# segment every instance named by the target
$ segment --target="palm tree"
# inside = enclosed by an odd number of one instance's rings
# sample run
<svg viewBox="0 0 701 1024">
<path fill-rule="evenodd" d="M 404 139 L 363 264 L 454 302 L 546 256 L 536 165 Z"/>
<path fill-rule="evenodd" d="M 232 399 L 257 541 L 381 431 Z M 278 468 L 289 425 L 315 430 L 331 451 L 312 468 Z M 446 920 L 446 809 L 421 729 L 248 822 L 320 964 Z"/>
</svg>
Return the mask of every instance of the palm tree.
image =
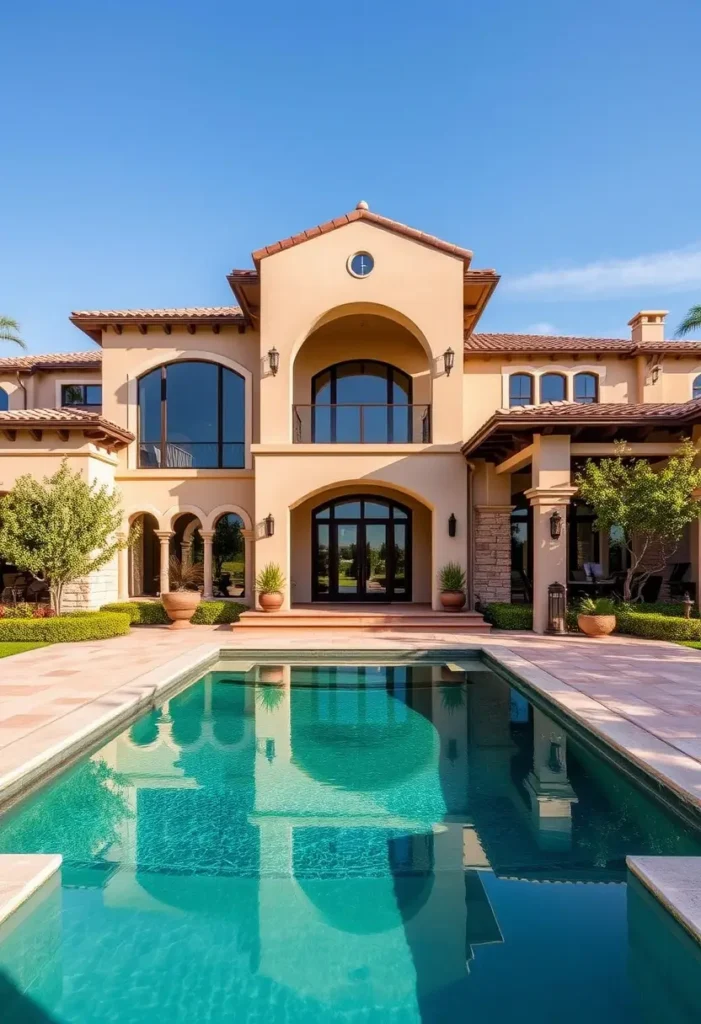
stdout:
<svg viewBox="0 0 701 1024">
<path fill-rule="evenodd" d="M 12 318 L 0 315 L 0 341 L 8 341 L 16 344 L 23 349 L 26 349 L 26 344 L 19 334 L 20 328 L 18 322 Z"/>
<path fill-rule="evenodd" d="M 701 329 L 701 305 L 696 305 L 691 307 L 686 316 L 679 325 L 676 332 L 677 336 L 685 336 L 698 329 Z"/>
</svg>

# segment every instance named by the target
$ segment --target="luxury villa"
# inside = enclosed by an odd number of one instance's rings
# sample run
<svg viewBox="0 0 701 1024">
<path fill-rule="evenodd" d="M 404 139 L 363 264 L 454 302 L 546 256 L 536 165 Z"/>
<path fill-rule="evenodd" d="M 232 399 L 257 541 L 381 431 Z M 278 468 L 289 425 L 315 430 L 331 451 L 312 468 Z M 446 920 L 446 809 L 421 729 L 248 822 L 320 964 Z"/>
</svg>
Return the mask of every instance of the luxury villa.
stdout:
<svg viewBox="0 0 701 1024">
<path fill-rule="evenodd" d="M 633 316 L 629 338 L 590 338 L 478 333 L 478 322 L 500 279 L 497 271 L 472 267 L 472 252 L 377 214 L 361 203 L 350 213 L 253 252 L 251 269 L 234 269 L 227 277 L 236 303 L 225 307 L 77 311 L 70 320 L 96 344 L 94 351 L 0 358 L 0 494 L 22 474 L 50 475 L 64 458 L 91 480 L 115 485 L 121 492 L 125 534 L 136 521 L 141 527 L 136 543 L 72 593 L 72 602 L 86 607 L 167 591 L 169 555 L 203 559 L 205 597 L 230 596 L 254 606 L 253 579 L 262 566 L 277 562 L 286 576 L 285 610 L 318 604 L 406 602 L 439 610 L 438 570 L 453 561 L 466 571 L 469 608 L 481 601 L 533 600 L 535 630 L 546 627 L 548 585 L 571 585 L 624 570 L 625 552 L 613 538 L 594 531 L 592 511 L 578 501 L 572 477 L 582 459 L 612 456 L 616 439 L 625 439 L 634 454 L 663 461 L 684 437 L 701 438 L 701 343 L 664 340 L 665 311 L 642 311 Z M 660 586 L 693 589 L 701 571 L 701 531 L 691 528 Z M 215 553 L 222 530 L 237 538 L 238 554 L 225 573 Z"/>
</svg>

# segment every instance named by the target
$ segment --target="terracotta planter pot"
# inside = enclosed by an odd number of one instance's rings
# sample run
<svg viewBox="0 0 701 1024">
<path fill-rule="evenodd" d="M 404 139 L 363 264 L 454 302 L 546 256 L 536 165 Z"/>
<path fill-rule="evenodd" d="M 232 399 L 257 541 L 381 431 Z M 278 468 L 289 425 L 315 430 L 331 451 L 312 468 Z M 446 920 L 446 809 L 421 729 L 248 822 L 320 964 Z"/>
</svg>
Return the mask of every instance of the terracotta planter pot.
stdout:
<svg viewBox="0 0 701 1024">
<path fill-rule="evenodd" d="M 168 628 L 174 629 L 192 628 L 191 620 L 201 600 L 201 594 L 196 591 L 174 591 L 162 595 L 161 600 L 167 614 L 172 621 Z"/>
<path fill-rule="evenodd" d="M 615 615 L 595 615 L 579 614 L 577 618 L 579 629 L 588 636 L 593 637 L 599 637 L 606 636 L 612 633 L 616 625 L 616 619 Z"/>
<path fill-rule="evenodd" d="M 283 601 L 283 594 L 280 592 L 274 592 L 270 593 L 259 593 L 259 604 L 263 612 L 275 612 L 281 608 Z"/>
<path fill-rule="evenodd" d="M 460 591 L 447 591 L 440 594 L 440 598 L 442 606 L 445 611 L 449 611 L 458 612 L 463 608 L 466 602 L 466 596 L 464 592 Z"/>
<path fill-rule="evenodd" d="M 282 666 L 270 665 L 266 666 L 260 666 L 259 678 L 261 683 L 270 684 L 280 684 L 284 682 L 284 669 Z"/>
</svg>

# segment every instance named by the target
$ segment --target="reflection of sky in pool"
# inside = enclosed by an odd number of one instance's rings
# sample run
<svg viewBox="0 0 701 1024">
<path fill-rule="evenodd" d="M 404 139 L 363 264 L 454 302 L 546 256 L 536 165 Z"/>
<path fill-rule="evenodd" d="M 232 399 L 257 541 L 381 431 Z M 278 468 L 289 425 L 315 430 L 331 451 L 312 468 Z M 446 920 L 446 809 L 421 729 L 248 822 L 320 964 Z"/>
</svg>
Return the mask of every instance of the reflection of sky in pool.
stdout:
<svg viewBox="0 0 701 1024">
<path fill-rule="evenodd" d="M 62 852 L 62 882 L 5 925 L 0 953 L 2 1020 L 121 1024 L 242 1021 L 289 1022 L 472 1022 L 567 1020 L 568 1024 L 656 1021 L 691 1024 L 684 1008 L 699 1005 L 697 955 L 644 894 L 631 888 L 628 926 L 624 858 L 629 853 L 698 853 L 698 842 L 683 826 L 477 662 L 465 672 L 443 666 L 363 668 L 295 668 L 274 666 L 212 674 L 174 698 L 2 819 L 0 852 Z"/>
</svg>

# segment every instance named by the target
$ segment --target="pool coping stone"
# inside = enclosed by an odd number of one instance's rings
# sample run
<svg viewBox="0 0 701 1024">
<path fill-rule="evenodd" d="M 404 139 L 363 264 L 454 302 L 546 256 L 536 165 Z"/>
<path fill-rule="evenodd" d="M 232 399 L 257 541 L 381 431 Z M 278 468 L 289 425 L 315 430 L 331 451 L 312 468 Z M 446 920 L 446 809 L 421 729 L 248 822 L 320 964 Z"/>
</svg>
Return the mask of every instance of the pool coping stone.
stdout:
<svg viewBox="0 0 701 1024">
<path fill-rule="evenodd" d="M 0 854 L 0 925 L 6 920 L 61 868 L 62 856 L 58 854 L 51 855 L 39 854 Z"/>
<path fill-rule="evenodd" d="M 659 856 L 629 856 L 626 860 L 628 869 L 691 936 L 697 943 L 701 944 L 701 857 L 681 856 L 677 857 Z"/>
</svg>

